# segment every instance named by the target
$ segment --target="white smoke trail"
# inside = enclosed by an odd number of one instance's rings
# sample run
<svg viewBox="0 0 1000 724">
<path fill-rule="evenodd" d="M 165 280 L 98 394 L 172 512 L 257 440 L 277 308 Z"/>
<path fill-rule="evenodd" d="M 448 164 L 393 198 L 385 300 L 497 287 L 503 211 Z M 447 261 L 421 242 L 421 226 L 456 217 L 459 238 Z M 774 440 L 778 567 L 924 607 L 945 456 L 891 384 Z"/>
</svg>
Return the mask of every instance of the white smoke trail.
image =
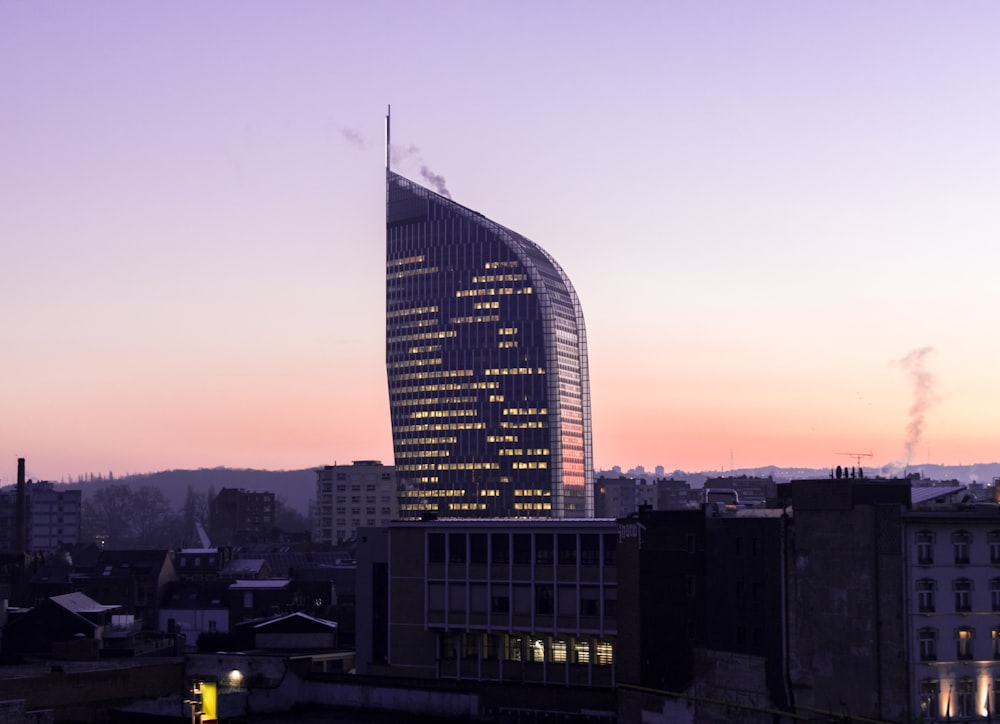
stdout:
<svg viewBox="0 0 1000 724">
<path fill-rule="evenodd" d="M 350 128 L 344 127 L 339 129 L 341 136 L 349 143 L 359 148 L 364 148 L 368 145 L 368 141 L 360 131 Z"/>
<path fill-rule="evenodd" d="M 437 193 L 450 199 L 451 195 L 447 187 L 445 177 L 432 171 L 424 162 L 420 149 L 413 145 L 403 147 L 392 144 L 390 148 L 390 155 L 393 167 L 404 162 L 408 165 L 418 165 L 421 178 Z"/>
<path fill-rule="evenodd" d="M 422 178 L 430 184 L 437 193 L 450 199 L 451 195 L 447 188 L 445 178 L 441 175 L 431 172 L 425 164 L 420 170 Z"/>
<path fill-rule="evenodd" d="M 450 199 L 451 195 L 447 187 L 446 181 L 444 176 L 433 172 L 424 162 L 420 149 L 414 145 L 402 146 L 390 143 L 390 159 L 393 169 L 402 163 L 419 166 L 419 172 L 422 179 L 437 193 Z M 341 127 L 338 132 L 346 142 L 360 149 L 366 148 L 369 144 L 369 140 L 358 130 L 347 127 Z"/>
<path fill-rule="evenodd" d="M 909 420 L 907 425 L 902 464 L 907 466 L 911 462 L 914 451 L 921 439 L 925 428 L 927 411 L 939 400 L 933 390 L 935 376 L 925 368 L 926 357 L 934 350 L 928 346 L 913 350 L 900 360 L 895 360 L 893 364 L 901 368 L 910 380 L 913 391 L 913 402 L 909 410 Z"/>
</svg>

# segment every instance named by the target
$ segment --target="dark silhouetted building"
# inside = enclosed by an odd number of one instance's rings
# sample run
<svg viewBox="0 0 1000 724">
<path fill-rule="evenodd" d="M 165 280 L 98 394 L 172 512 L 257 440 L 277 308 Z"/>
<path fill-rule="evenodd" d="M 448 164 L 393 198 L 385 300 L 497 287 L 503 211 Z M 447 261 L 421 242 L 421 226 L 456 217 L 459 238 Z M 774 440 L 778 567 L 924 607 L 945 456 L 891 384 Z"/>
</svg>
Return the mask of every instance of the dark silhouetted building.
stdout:
<svg viewBox="0 0 1000 724">
<path fill-rule="evenodd" d="M 228 545 L 263 542 L 271 540 L 276 535 L 275 522 L 275 497 L 273 492 L 255 492 L 233 488 L 223 488 L 209 504 L 209 531 L 213 545 Z"/>
<path fill-rule="evenodd" d="M 741 502 L 707 501 L 700 511 L 641 511 L 619 522 L 619 590 L 618 651 L 619 716 L 626 720 L 652 713 L 668 717 L 693 716 L 693 721 L 716 722 L 733 721 L 735 705 L 747 721 L 771 721 L 776 711 L 787 711 L 809 716 L 911 721 L 918 699 L 907 676 L 907 648 L 917 645 L 917 635 L 906 631 L 903 540 L 910 500 L 909 481 L 822 479 L 778 484 L 768 507 L 748 507 Z M 938 696 L 944 678 L 962 679 L 960 662 L 950 669 L 927 667 L 913 675 L 927 692 L 926 712 L 948 710 Z M 973 692 L 987 691 L 978 683 Z"/>
</svg>

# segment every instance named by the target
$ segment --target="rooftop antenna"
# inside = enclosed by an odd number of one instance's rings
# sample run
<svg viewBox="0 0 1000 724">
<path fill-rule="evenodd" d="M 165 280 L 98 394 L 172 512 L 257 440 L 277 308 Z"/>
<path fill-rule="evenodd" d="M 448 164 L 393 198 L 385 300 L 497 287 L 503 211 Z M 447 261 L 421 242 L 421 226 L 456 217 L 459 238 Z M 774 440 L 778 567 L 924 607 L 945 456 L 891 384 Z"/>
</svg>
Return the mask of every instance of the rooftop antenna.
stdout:
<svg viewBox="0 0 1000 724">
<path fill-rule="evenodd" d="M 390 155 L 390 127 L 391 105 L 387 105 L 387 111 L 385 121 L 385 165 L 387 171 L 391 170 Z"/>
<path fill-rule="evenodd" d="M 861 467 L 861 457 L 873 458 L 873 454 L 871 450 L 861 452 L 838 452 L 834 454 L 841 455 L 853 457 L 857 459 L 857 463 L 858 467 Z"/>
</svg>

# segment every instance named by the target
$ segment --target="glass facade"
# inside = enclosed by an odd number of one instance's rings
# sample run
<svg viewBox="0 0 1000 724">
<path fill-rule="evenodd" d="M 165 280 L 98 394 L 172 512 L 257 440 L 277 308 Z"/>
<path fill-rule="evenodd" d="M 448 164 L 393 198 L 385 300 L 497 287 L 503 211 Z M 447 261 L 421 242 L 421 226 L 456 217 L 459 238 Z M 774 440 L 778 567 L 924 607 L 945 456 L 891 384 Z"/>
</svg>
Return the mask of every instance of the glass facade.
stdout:
<svg viewBox="0 0 1000 724">
<path fill-rule="evenodd" d="M 580 305 L 570 281 L 554 259 L 532 241 L 391 171 L 387 171 L 386 358 L 400 518 L 417 519 L 429 513 L 442 517 L 593 517 L 593 496 L 589 383 L 585 326 Z"/>
</svg>

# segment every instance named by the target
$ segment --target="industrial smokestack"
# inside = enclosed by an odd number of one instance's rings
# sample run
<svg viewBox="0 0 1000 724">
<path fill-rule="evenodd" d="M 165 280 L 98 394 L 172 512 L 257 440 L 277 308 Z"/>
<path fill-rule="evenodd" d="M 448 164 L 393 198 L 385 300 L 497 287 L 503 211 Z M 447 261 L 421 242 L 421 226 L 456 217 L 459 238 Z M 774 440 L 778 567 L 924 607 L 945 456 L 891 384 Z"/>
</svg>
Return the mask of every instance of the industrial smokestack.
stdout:
<svg viewBox="0 0 1000 724">
<path fill-rule="evenodd" d="M 12 543 L 15 552 L 25 554 L 26 506 L 26 495 L 25 462 L 25 458 L 18 458 L 17 486 L 16 492 L 15 530 Z"/>
</svg>

